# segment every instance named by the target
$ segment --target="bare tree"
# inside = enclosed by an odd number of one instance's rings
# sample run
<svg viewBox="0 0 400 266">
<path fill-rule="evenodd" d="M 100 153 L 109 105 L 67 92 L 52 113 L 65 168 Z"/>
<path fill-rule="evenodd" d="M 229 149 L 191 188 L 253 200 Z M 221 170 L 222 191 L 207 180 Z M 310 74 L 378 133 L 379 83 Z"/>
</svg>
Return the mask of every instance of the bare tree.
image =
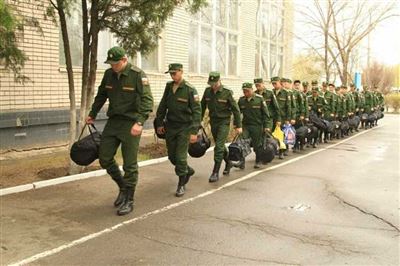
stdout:
<svg viewBox="0 0 400 266">
<path fill-rule="evenodd" d="M 303 17 L 305 25 L 309 27 L 310 31 L 321 39 L 322 35 L 323 42 L 316 42 L 313 38 L 312 41 L 307 41 L 308 37 L 302 36 L 308 46 L 312 47 L 319 56 L 323 58 L 327 81 L 329 80 L 332 65 L 334 65 L 340 77 L 342 83 L 347 85 L 350 79 L 351 75 L 350 67 L 351 63 L 351 55 L 363 39 L 370 33 L 383 21 L 395 16 L 400 15 L 396 11 L 395 7 L 397 3 L 393 1 L 384 2 L 380 1 L 372 2 L 360 1 L 362 0 L 354 1 L 328 0 L 329 1 L 314 0 L 313 4 L 303 8 L 300 13 Z"/>
<path fill-rule="evenodd" d="M 377 86 L 382 93 L 387 94 L 390 90 L 391 87 L 395 85 L 397 71 L 397 67 L 386 66 L 378 63 L 379 62 L 373 62 L 370 67 L 365 68 L 363 71 L 363 83 L 371 87 Z"/>
</svg>

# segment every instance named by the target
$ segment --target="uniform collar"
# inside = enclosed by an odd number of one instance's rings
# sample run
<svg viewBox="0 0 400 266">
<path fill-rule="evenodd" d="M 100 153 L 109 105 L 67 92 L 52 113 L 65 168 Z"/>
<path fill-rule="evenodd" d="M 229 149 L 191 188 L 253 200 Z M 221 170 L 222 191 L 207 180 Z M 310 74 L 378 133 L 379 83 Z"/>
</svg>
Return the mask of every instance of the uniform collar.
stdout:
<svg viewBox="0 0 400 266">
<path fill-rule="evenodd" d="M 129 71 L 131 68 L 131 64 L 129 63 L 128 62 L 125 68 L 121 73 L 123 75 L 128 76 L 129 75 Z"/>
</svg>

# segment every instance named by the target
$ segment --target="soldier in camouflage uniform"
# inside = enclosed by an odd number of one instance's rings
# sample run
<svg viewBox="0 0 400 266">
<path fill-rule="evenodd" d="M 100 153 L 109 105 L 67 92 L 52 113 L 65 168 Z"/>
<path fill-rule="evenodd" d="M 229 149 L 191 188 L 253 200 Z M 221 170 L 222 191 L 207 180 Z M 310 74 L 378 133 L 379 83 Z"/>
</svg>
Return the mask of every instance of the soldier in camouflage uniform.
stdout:
<svg viewBox="0 0 400 266">
<path fill-rule="evenodd" d="M 326 101 L 327 103 L 324 114 L 324 119 L 331 121 L 333 120 L 335 116 L 336 102 L 335 96 L 327 87 L 325 83 L 325 86 L 322 87 L 322 95 Z"/>
<path fill-rule="evenodd" d="M 153 106 L 153 99 L 146 74 L 139 68 L 130 64 L 128 61 L 126 53 L 123 48 L 117 46 L 108 50 L 106 63 L 111 65 L 111 68 L 107 69 L 103 77 L 89 115 L 86 119 L 86 123 L 92 124 L 96 118 L 97 114 L 108 99 L 109 103 L 107 114 L 109 118 L 103 131 L 99 151 L 99 161 L 102 168 L 106 169 L 107 172 L 117 184 L 119 188 L 119 193 L 113 205 L 118 208 L 117 215 L 125 215 L 133 211 L 134 196 L 135 190 L 138 180 L 138 168 L 137 157 L 140 139 L 144 122 L 148 119 L 149 114 L 152 110 Z M 121 147 L 123 162 L 124 177 L 122 174 L 117 163 L 114 158 L 119 146 Z"/>
<path fill-rule="evenodd" d="M 300 84 L 301 84 L 300 80 L 295 80 L 293 84 L 293 90 L 297 100 L 297 107 L 298 107 L 296 116 L 297 124 L 296 122 L 297 127 L 304 125 L 304 120 L 308 120 L 308 105 L 307 98 L 306 94 L 302 91 L 301 92 Z"/>
<path fill-rule="evenodd" d="M 165 89 L 156 114 L 155 123 L 159 134 L 165 133 L 169 160 L 175 167 L 175 172 L 179 179 L 176 194 L 177 197 L 183 196 L 185 192 L 185 185 L 188 183 L 189 179 L 195 172 L 187 163 L 187 155 L 189 144 L 197 142 L 197 133 L 200 126 L 201 110 L 199 96 L 196 89 L 188 82 L 183 77 L 183 66 L 179 63 L 174 63 L 169 65 L 169 69 L 165 72 L 170 74 L 172 81 L 167 82 Z M 166 125 L 164 128 L 164 121 L 166 121 Z"/>
<path fill-rule="evenodd" d="M 214 153 L 214 167 L 211 175 L 209 178 L 209 182 L 215 182 L 219 180 L 219 172 L 222 160 L 225 160 L 225 168 L 223 172 L 224 175 L 228 175 L 232 166 L 229 160 L 228 152 L 225 145 L 230 129 L 230 121 L 233 114 L 234 119 L 233 124 L 238 135 L 242 132 L 241 117 L 239 108 L 233 97 L 233 91 L 222 85 L 220 78 L 220 73 L 214 71 L 209 73 L 208 83 L 210 86 L 206 88 L 201 101 L 202 111 L 202 121 L 204 117 L 206 109 L 208 109 L 209 113 L 211 129 L 215 144 Z"/>
<path fill-rule="evenodd" d="M 258 151 L 262 145 L 262 141 L 263 133 L 267 131 L 271 132 L 272 128 L 272 119 L 269 114 L 268 110 L 263 97 L 253 92 L 252 83 L 243 83 L 242 87 L 244 96 L 241 97 L 238 102 L 238 105 L 243 116 L 242 120 L 243 128 L 243 134 L 245 138 L 250 137 L 252 142 L 253 148 L 256 154 L 256 159 L 255 163 L 254 168 L 260 168 L 261 164 L 260 158 L 258 158 Z M 244 162 L 244 158 L 239 167 L 242 169 L 244 169 L 245 160 Z"/>
<path fill-rule="evenodd" d="M 274 122 L 275 121 L 281 121 L 279 104 L 275 95 L 272 89 L 270 89 L 266 88 L 264 82 L 262 78 L 255 78 L 254 81 L 256 88 L 256 93 L 259 95 L 263 96 L 263 97 L 265 101 L 270 115 Z"/>
<path fill-rule="evenodd" d="M 274 92 L 276 96 L 280 108 L 281 114 L 280 112 L 281 121 L 277 121 L 278 123 L 274 126 L 279 126 L 283 127 L 284 124 L 290 124 L 294 119 L 292 110 L 292 106 L 291 97 L 289 91 L 282 87 L 281 82 L 281 78 L 277 77 L 274 77 L 270 79 L 274 88 Z M 288 155 L 288 147 L 286 147 L 286 149 L 284 153 L 284 155 Z M 280 158 L 282 157 L 282 154 L 279 154 Z"/>
</svg>

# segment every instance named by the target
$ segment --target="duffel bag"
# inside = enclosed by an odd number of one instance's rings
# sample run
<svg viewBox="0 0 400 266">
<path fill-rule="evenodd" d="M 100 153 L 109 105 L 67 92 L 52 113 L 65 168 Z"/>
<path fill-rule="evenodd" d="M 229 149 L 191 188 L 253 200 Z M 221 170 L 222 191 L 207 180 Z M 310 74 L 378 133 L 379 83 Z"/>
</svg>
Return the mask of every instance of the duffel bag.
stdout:
<svg viewBox="0 0 400 266">
<path fill-rule="evenodd" d="M 236 136 L 232 143 L 230 144 L 228 148 L 229 152 L 229 160 L 232 161 L 240 161 L 245 158 L 245 157 L 251 153 L 251 146 L 250 148 L 251 139 L 249 138 L 243 138 L 242 134 Z"/>
<path fill-rule="evenodd" d="M 201 127 L 198 132 L 197 137 L 197 141 L 194 143 L 190 143 L 189 146 L 188 152 L 191 157 L 198 158 L 202 157 L 206 152 L 209 147 L 210 147 L 211 143 L 211 142 L 206 133 L 203 127 Z"/>
<path fill-rule="evenodd" d="M 77 141 L 72 145 L 70 152 L 70 158 L 77 164 L 82 166 L 86 166 L 90 164 L 94 161 L 99 157 L 99 149 L 101 138 L 101 134 L 96 128 L 93 124 L 89 125 L 86 124 L 82 129 L 81 133 Z M 87 125 L 89 130 L 89 135 L 83 138 L 81 138 L 86 127 Z"/>
</svg>

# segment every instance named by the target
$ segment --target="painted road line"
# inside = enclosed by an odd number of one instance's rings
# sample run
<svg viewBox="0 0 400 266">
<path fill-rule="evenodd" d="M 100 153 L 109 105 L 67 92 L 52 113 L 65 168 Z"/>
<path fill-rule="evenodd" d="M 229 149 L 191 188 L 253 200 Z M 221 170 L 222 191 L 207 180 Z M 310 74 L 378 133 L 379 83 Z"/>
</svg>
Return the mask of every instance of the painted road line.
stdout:
<svg viewBox="0 0 400 266">
<path fill-rule="evenodd" d="M 171 204 L 159 209 L 149 212 L 137 217 L 120 223 L 95 233 L 87 235 L 81 238 L 60 246 L 37 254 L 9 265 L 25 265 L 57 253 L 69 248 L 76 246 L 103 235 L 114 231 L 123 226 L 143 220 L 147 218 L 167 211 L 213 194 L 221 190 L 232 186 L 236 184 L 252 178 L 261 173 L 273 170 L 298 161 L 316 154 L 327 150 L 349 141 L 356 137 L 371 131 L 367 131 L 363 131 L 339 142 L 298 157 L 292 159 L 274 166 L 273 166 L 253 172 L 242 177 L 229 182 L 219 187 L 202 193 L 196 196 Z M 374 129 L 382 126 L 378 126 L 373 128 Z"/>
</svg>

